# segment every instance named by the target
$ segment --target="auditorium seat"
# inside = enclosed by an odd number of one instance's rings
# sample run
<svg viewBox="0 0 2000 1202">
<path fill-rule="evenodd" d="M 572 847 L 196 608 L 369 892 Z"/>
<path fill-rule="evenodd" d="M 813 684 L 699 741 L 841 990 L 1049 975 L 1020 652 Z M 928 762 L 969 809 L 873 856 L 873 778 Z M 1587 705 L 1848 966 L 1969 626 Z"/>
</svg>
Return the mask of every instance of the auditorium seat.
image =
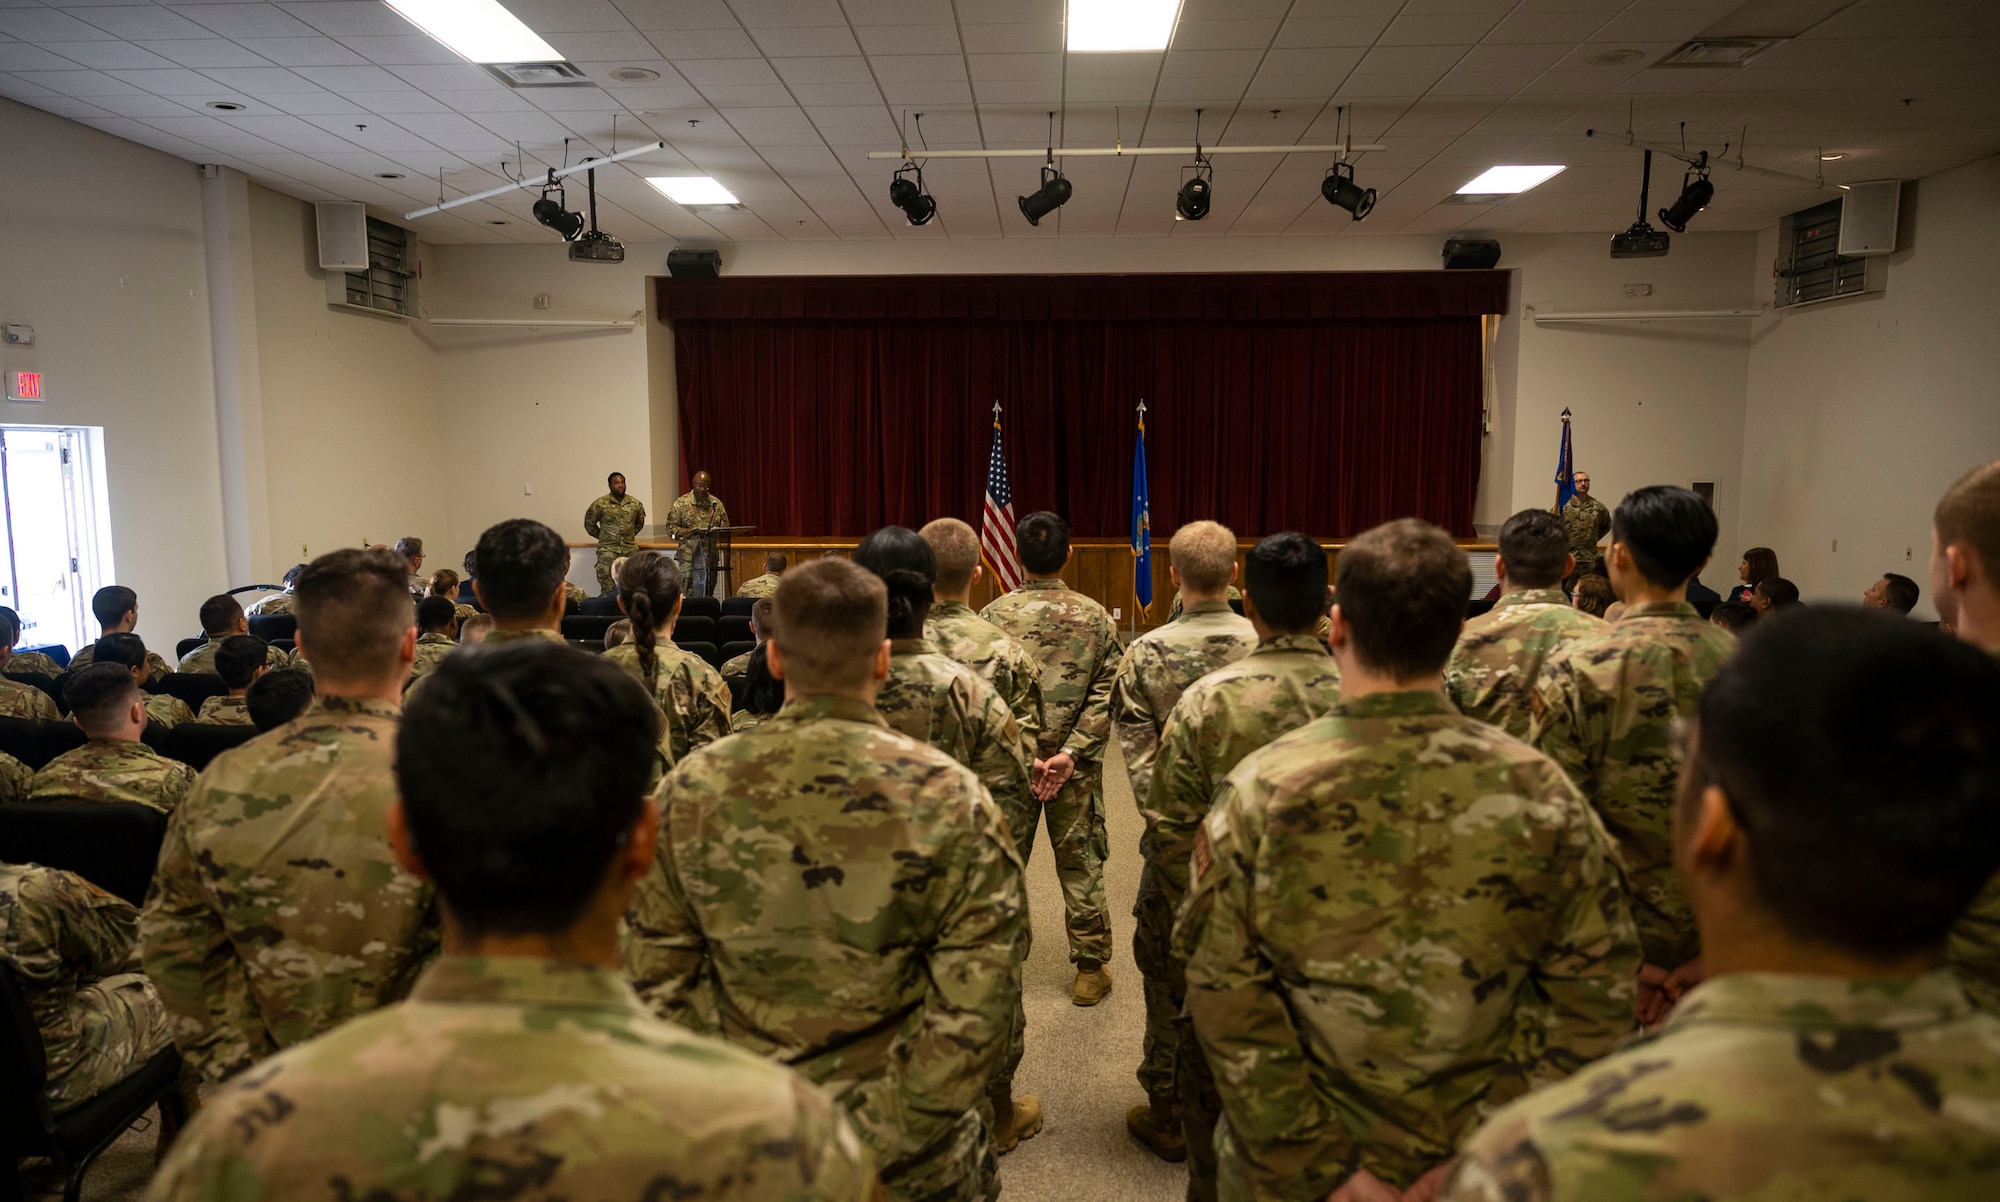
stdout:
<svg viewBox="0 0 2000 1202">
<path fill-rule="evenodd" d="M 754 641 L 755 636 L 748 617 L 732 615 L 726 615 L 717 621 L 716 632 L 716 641 L 723 644 L 739 642 L 747 640 Z"/>
<path fill-rule="evenodd" d="M 702 616 L 687 616 L 684 612 L 682 617 L 676 622 L 673 630 L 672 641 L 680 645 L 690 641 L 711 643 L 715 641 L 715 619 Z"/>
<path fill-rule="evenodd" d="M 184 658 L 191 652 L 204 643 L 206 639 L 202 637 L 180 639 L 176 645 L 175 652 L 176 662 Z"/>
<path fill-rule="evenodd" d="M 182 724 L 167 732 L 163 754 L 188 765 L 199 773 L 220 753 L 241 745 L 261 733 L 253 726 L 194 722 Z"/>
<path fill-rule="evenodd" d="M 70 722 L 45 722 L 9 717 L 0 717 L 0 750 L 23 762 L 31 769 L 38 770 L 61 753 L 82 745 L 88 741 L 82 730 Z"/>
<path fill-rule="evenodd" d="M 748 597 L 732 597 L 721 601 L 721 613 L 723 617 L 734 616 L 748 617 L 751 613 L 756 599 Z"/>
<path fill-rule="evenodd" d="M 565 639 L 596 639 L 601 643 L 605 633 L 619 619 L 615 617 L 596 615 L 583 614 L 564 617 L 561 622 L 561 633 Z"/>
<path fill-rule="evenodd" d="M 619 609 L 617 593 L 614 592 L 586 598 L 578 607 L 579 614 L 583 616 L 610 616 L 615 620 L 623 612 Z"/>
<path fill-rule="evenodd" d="M 720 662 L 725 664 L 740 655 L 747 654 L 754 650 L 757 644 L 753 641 L 733 641 L 722 644 L 719 651 Z"/>
<path fill-rule="evenodd" d="M 149 686 L 148 691 L 175 696 L 187 704 L 191 710 L 198 712 L 207 698 L 225 695 L 229 688 L 219 675 L 212 672 L 173 672 Z"/>
<path fill-rule="evenodd" d="M 296 638 L 287 637 L 273 640 L 269 640 L 271 646 L 278 648 L 289 654 L 296 654 Z"/>
<path fill-rule="evenodd" d="M 169 728 L 149 720 L 141 732 L 140 741 L 162 756 L 167 754 L 166 741 L 170 732 Z"/>
<path fill-rule="evenodd" d="M 295 637 L 297 625 L 296 616 L 292 614 L 265 614 L 249 616 L 247 620 L 249 633 L 270 642 L 280 639 Z"/>
<path fill-rule="evenodd" d="M 565 642 L 570 646 L 576 649 L 595 654 L 602 654 L 604 650 L 603 644 L 601 639 L 566 639 Z"/>
<path fill-rule="evenodd" d="M 722 662 L 719 649 L 713 642 L 703 641 L 684 642 L 676 638 L 675 643 L 681 650 L 700 657 L 712 666 L 718 668 Z"/>
<path fill-rule="evenodd" d="M 723 601 L 713 597 L 698 597 L 690 596 L 684 598 L 682 611 L 683 617 L 692 616 L 706 617 L 712 620 L 720 618 L 723 612 Z"/>
<path fill-rule="evenodd" d="M 137 906 L 143 906 L 167 826 L 167 815 L 149 806 L 131 802 L 36 802 L 0 806 L 0 845 L 8 862 L 33 863 L 74 872 Z"/>
</svg>

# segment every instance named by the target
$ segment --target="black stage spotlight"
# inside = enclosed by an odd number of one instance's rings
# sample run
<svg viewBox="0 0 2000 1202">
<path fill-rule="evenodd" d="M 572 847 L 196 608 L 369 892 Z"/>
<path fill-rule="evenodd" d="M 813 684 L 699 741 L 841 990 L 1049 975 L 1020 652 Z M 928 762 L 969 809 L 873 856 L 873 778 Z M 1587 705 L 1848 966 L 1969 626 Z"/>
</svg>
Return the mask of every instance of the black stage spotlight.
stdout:
<svg viewBox="0 0 2000 1202">
<path fill-rule="evenodd" d="M 1714 197 L 1715 189 L 1708 177 L 1707 154 L 1704 150 L 1684 178 L 1683 189 L 1675 202 L 1668 208 L 1658 211 L 1663 224 L 1676 233 L 1684 233 L 1690 220 L 1704 210 Z"/>
<path fill-rule="evenodd" d="M 1196 161 L 1193 167 L 1194 175 L 1184 181 L 1177 194 L 1175 206 L 1177 219 L 1194 221 L 1203 219 L 1210 212 L 1212 188 L 1212 168 L 1207 157 L 1197 152 Z"/>
<path fill-rule="evenodd" d="M 1041 185 L 1034 193 L 1018 198 L 1021 211 L 1032 226 L 1038 226 L 1041 219 L 1062 206 L 1071 198 L 1073 190 L 1069 181 L 1061 175 L 1051 160 L 1041 170 Z"/>
<path fill-rule="evenodd" d="M 566 194 L 557 188 L 556 193 L 562 200 L 551 199 L 548 189 L 532 206 L 532 214 L 539 223 L 559 233 L 565 241 L 574 241 L 584 229 L 585 220 L 581 213 L 566 210 Z"/>
<path fill-rule="evenodd" d="M 922 226 L 932 220 L 936 213 L 936 202 L 927 192 L 924 185 L 921 168 L 912 162 L 907 161 L 895 174 L 889 192 L 892 203 L 904 213 L 911 226 Z M 914 181 L 905 177 L 914 174 Z"/>
<path fill-rule="evenodd" d="M 1353 220 L 1358 222 L 1368 216 L 1377 201 L 1377 192 L 1373 189 L 1361 189 L 1354 181 L 1354 167 L 1348 163 L 1337 163 L 1327 174 L 1322 182 L 1321 193 L 1328 202 L 1351 213 Z"/>
</svg>

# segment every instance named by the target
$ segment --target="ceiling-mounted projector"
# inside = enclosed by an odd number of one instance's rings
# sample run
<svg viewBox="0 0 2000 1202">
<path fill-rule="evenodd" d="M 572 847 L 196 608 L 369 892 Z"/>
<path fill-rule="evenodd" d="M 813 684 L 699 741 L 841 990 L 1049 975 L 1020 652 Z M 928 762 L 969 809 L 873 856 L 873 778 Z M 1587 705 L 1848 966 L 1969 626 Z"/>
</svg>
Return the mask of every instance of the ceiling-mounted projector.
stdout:
<svg viewBox="0 0 2000 1202">
<path fill-rule="evenodd" d="M 1642 221 L 1636 223 L 1624 232 L 1614 235 L 1611 241 L 1610 257 L 1616 259 L 1662 257 L 1669 254 L 1670 237 L 1668 233 L 1653 229 L 1650 225 Z M 574 258 L 574 246 L 571 253 Z"/>
<path fill-rule="evenodd" d="M 619 263 L 625 260 L 625 249 L 620 241 L 612 236 L 592 229 L 568 244 L 568 256 L 571 261 L 581 261 Z"/>
</svg>

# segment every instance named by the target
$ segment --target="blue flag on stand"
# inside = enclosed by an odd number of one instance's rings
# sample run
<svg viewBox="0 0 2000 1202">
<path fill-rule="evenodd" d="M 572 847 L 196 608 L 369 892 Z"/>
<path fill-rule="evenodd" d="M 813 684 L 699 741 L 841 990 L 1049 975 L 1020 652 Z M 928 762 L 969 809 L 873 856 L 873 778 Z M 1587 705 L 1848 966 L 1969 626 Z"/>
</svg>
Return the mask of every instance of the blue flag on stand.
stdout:
<svg viewBox="0 0 2000 1202">
<path fill-rule="evenodd" d="M 1153 598 L 1153 580 L 1150 557 L 1150 509 L 1146 465 L 1144 412 L 1146 407 L 1142 400 L 1138 407 L 1138 431 L 1135 446 L 1133 500 L 1130 532 L 1131 550 L 1134 557 L 1134 590 L 1141 609 L 1149 608 Z"/>
<path fill-rule="evenodd" d="M 1576 493 L 1573 477 L 1574 473 L 1570 410 L 1564 409 L 1561 416 L 1562 426 L 1558 463 L 1554 481 L 1557 486 L 1556 511 L 1559 515 Z"/>
</svg>

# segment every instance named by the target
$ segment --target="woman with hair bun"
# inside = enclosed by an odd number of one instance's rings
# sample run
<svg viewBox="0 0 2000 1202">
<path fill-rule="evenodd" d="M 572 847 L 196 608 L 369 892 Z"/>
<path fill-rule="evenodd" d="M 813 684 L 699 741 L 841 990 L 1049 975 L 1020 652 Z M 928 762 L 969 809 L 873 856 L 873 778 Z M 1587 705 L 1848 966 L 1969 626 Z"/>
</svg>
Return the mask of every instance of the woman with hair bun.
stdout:
<svg viewBox="0 0 2000 1202">
<path fill-rule="evenodd" d="M 462 622 L 480 612 L 476 607 L 459 600 L 461 578 L 457 572 L 447 568 L 438 570 L 430 579 L 428 596 L 443 598 L 454 602 L 456 621 Z"/>
<path fill-rule="evenodd" d="M 631 619 L 632 639 L 609 649 L 603 655 L 644 683 L 665 716 L 660 745 L 670 767 L 694 750 L 729 734 L 730 693 L 721 675 L 709 663 L 673 645 L 670 635 L 682 605 L 682 575 L 674 560 L 648 550 L 628 558 L 617 580 L 619 608 Z"/>
</svg>

